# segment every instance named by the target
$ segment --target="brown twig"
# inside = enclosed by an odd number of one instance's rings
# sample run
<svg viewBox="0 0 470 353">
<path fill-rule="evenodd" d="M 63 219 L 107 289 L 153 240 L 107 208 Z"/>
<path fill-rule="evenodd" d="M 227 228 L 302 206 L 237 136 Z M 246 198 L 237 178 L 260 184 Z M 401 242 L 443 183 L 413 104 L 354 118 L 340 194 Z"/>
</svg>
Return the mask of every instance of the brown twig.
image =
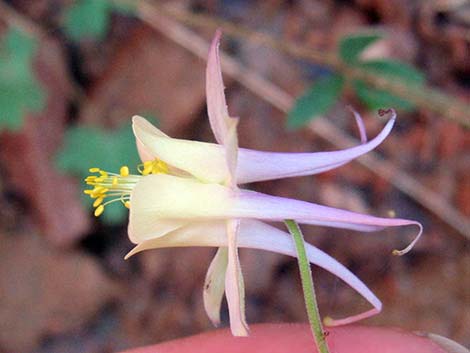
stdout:
<svg viewBox="0 0 470 353">
<path fill-rule="evenodd" d="M 150 2 L 146 0 L 139 0 L 139 8 L 150 8 L 166 16 L 188 25 L 205 28 L 222 28 L 225 34 L 258 44 L 270 47 L 298 58 L 308 60 L 329 67 L 334 70 L 353 80 L 363 80 L 373 87 L 387 91 L 411 102 L 423 109 L 430 110 L 441 114 L 463 126 L 470 127 L 470 117 L 466 104 L 460 100 L 447 95 L 440 91 L 429 87 L 417 87 L 405 84 L 399 80 L 390 79 L 364 69 L 348 65 L 339 59 L 335 53 L 316 50 L 287 41 L 278 40 L 267 34 L 249 29 L 236 24 L 206 15 L 192 13 L 180 7 L 170 6 L 164 6 L 155 2 Z M 121 2 L 127 2 L 131 0 L 113 0 Z"/>
<path fill-rule="evenodd" d="M 367 168 L 388 181 L 397 188 L 429 210 L 464 236 L 469 238 L 470 222 L 457 210 L 445 200 L 442 196 L 419 183 L 413 177 L 401 170 L 391 162 L 382 160 L 377 153 L 371 152 L 357 160 Z M 267 101 L 282 112 L 288 112 L 294 103 L 294 97 L 262 77 L 256 72 L 245 67 L 227 54 L 220 52 L 223 71 L 262 99 Z M 159 32 L 188 50 L 200 58 L 206 60 L 209 47 L 208 41 L 171 18 L 155 9 L 155 7 L 145 2 L 141 2 L 138 8 L 139 17 Z M 309 130 L 339 148 L 346 148 L 357 143 L 357 141 L 324 118 L 318 118 L 309 125 Z"/>
</svg>

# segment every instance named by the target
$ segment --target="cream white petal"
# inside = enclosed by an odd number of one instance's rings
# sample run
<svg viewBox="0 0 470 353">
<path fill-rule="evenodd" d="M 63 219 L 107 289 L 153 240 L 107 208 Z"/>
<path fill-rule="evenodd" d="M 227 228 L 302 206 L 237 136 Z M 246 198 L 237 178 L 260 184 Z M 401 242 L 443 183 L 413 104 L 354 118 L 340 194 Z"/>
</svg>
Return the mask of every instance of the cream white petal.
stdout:
<svg viewBox="0 0 470 353">
<path fill-rule="evenodd" d="M 161 236 L 190 222 L 202 217 L 210 217 L 225 208 L 230 206 L 231 201 L 230 196 L 231 192 L 229 188 L 216 184 L 204 184 L 193 179 L 183 178 L 162 174 L 143 176 L 131 192 L 128 233 L 132 242 L 138 243 L 157 236 Z"/>
<path fill-rule="evenodd" d="M 194 246 L 209 247 L 219 247 L 227 246 L 226 227 L 224 220 L 215 222 L 196 222 L 169 233 L 164 236 L 148 240 L 136 246 L 126 257 L 127 258 L 139 252 L 150 249 L 170 247 L 190 247 Z M 289 234 L 267 224 L 254 220 L 241 220 L 238 238 L 238 247 L 260 249 L 296 257 L 297 255 L 294 244 Z M 333 321 L 332 324 L 353 322 L 372 315 L 380 311 L 382 306 L 381 302 L 369 289 L 365 284 L 345 267 L 333 258 L 311 244 L 305 243 L 308 258 L 311 263 L 323 268 L 341 279 L 355 290 L 369 302 L 375 308 L 364 313 L 340 320 Z"/>
<path fill-rule="evenodd" d="M 233 202 L 233 196 L 238 193 L 232 190 L 228 187 L 218 184 L 205 184 L 191 178 L 185 178 L 173 176 L 166 174 L 153 174 L 141 178 L 134 187 L 130 197 L 131 205 L 130 214 L 136 214 L 143 218 L 166 219 L 179 219 L 196 220 L 201 217 L 206 218 L 234 218 L 225 216 L 230 209 Z"/>
<path fill-rule="evenodd" d="M 165 137 L 169 137 L 149 122 L 144 118 L 137 115 L 132 117 L 133 126 L 138 124 L 142 130 L 144 129 L 154 136 Z M 152 153 L 152 151 L 147 148 L 137 137 L 135 134 L 136 138 L 136 144 L 138 153 L 140 158 L 143 162 L 152 160 L 156 157 Z"/>
<path fill-rule="evenodd" d="M 292 199 L 273 196 L 246 190 L 236 190 L 217 184 L 204 184 L 192 179 L 160 174 L 143 177 L 136 185 L 131 195 L 130 226 L 135 232 L 134 239 L 150 239 L 152 232 L 151 224 L 158 226 L 159 221 L 184 219 L 188 222 L 192 220 L 246 218 L 275 221 L 282 221 L 286 219 L 293 219 L 300 223 L 366 231 L 374 231 L 388 227 L 412 225 L 418 226 L 420 230 L 412 245 L 420 236 L 422 227 L 418 222 L 399 218 L 381 218 Z M 132 223 L 139 220 L 148 223 L 144 226 Z"/>
<path fill-rule="evenodd" d="M 342 150 L 327 152 L 303 153 L 287 153 L 258 151 L 242 148 L 238 149 L 237 166 L 237 182 L 241 184 L 260 181 L 299 176 L 311 175 L 339 167 L 362 155 L 374 149 L 388 136 L 395 122 L 396 116 L 394 112 L 391 117 L 380 133 L 373 139 L 363 144 Z M 148 158 L 148 154 L 160 158 L 170 165 L 187 172 L 199 179 L 206 182 L 222 183 L 227 180 L 229 173 L 227 166 L 224 147 L 216 144 L 170 138 L 164 134 L 141 117 L 133 117 L 133 127 L 138 143 L 139 151 L 145 150 L 145 155 L 140 151 L 141 157 Z M 365 138 L 365 132 L 361 126 L 361 134 L 363 141 Z M 233 154 L 227 157 L 233 159 Z"/>
<path fill-rule="evenodd" d="M 237 172 L 238 150 L 238 142 L 237 131 L 238 119 L 231 118 L 228 124 L 228 131 L 224 142 L 225 156 L 226 163 L 229 174 L 228 180 L 224 183 L 229 186 L 233 189 L 237 189 Z"/>
<path fill-rule="evenodd" d="M 221 31 L 217 30 L 210 47 L 207 63 L 206 72 L 206 87 L 207 107 L 210 125 L 218 143 L 224 145 L 228 134 L 230 117 L 228 113 L 224 90 L 219 54 L 219 45 L 221 35 Z"/>
<path fill-rule="evenodd" d="M 223 297 L 225 290 L 225 278 L 228 260 L 228 254 L 227 247 L 219 247 L 208 269 L 205 280 L 203 294 L 204 307 L 207 314 L 214 326 L 218 326 L 220 323 L 220 310 Z"/>
<path fill-rule="evenodd" d="M 238 220 L 231 219 L 226 221 L 226 228 L 228 248 L 228 264 L 225 279 L 225 292 L 228 305 L 231 331 L 234 336 L 248 336 L 248 328 L 245 317 L 245 307 L 243 279 L 238 255 L 237 240 L 240 221 Z"/>
<path fill-rule="evenodd" d="M 206 92 L 208 113 L 210 124 L 217 141 L 224 146 L 225 152 L 225 157 L 229 173 L 229 179 L 225 182 L 235 188 L 237 183 L 236 173 L 238 145 L 237 132 L 238 119 L 230 117 L 228 111 L 225 97 L 219 53 L 219 44 L 221 35 L 221 31 L 217 30 L 210 47 L 207 64 L 206 73 Z"/>
<path fill-rule="evenodd" d="M 143 118 L 139 117 L 134 117 L 133 122 L 133 130 L 137 140 L 141 143 L 139 150 L 145 150 L 145 156 L 150 154 L 155 158 L 159 158 L 171 166 L 175 167 L 192 175 L 201 181 L 215 183 L 222 183 L 227 180 L 229 173 L 225 157 L 224 147 L 216 144 L 171 138 L 165 135 L 159 130 Z"/>
<path fill-rule="evenodd" d="M 177 219 L 159 219 L 145 216 L 145 213 L 139 211 L 140 203 L 135 203 L 137 204 L 131 207 L 131 211 L 129 215 L 128 234 L 132 243 L 137 244 L 157 236 L 162 236 L 189 223 L 187 220 Z"/>
</svg>

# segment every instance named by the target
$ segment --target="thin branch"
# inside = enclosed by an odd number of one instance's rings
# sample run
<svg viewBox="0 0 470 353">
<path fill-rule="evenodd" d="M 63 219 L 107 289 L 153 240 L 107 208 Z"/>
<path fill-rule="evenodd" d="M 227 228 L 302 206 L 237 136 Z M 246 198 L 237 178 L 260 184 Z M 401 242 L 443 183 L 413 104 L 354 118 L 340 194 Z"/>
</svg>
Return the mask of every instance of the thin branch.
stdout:
<svg viewBox="0 0 470 353">
<path fill-rule="evenodd" d="M 384 161 L 376 152 L 370 152 L 356 160 L 370 170 L 386 180 L 398 189 L 432 212 L 438 217 L 465 237 L 470 239 L 470 221 L 450 204 L 439 194 L 421 184 L 410 175 L 400 169 L 390 161 Z M 256 95 L 281 111 L 287 114 L 294 102 L 294 98 L 288 93 L 261 76 L 255 71 L 245 67 L 233 58 L 221 51 L 220 53 L 223 71 Z M 188 50 L 200 58 L 206 61 L 209 48 L 209 42 L 183 25 L 163 14 L 150 4 L 142 2 L 138 8 L 138 14 L 140 18 L 162 34 Z M 310 132 L 324 139 L 338 148 L 346 148 L 358 143 L 356 140 L 338 128 L 328 120 L 323 118 L 317 118 L 308 127 Z"/>
</svg>

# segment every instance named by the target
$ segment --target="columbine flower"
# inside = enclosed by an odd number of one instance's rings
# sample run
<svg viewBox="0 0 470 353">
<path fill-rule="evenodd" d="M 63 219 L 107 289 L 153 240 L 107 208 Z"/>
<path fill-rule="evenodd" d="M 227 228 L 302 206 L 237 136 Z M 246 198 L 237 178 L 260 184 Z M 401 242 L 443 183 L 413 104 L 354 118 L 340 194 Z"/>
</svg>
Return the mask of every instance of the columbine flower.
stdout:
<svg viewBox="0 0 470 353">
<path fill-rule="evenodd" d="M 227 110 L 218 53 L 220 33 L 217 33 L 211 45 L 206 72 L 206 89 L 209 120 L 218 144 L 175 139 L 166 135 L 143 118 L 136 116 L 132 120 L 139 154 L 143 162 L 138 168 L 140 175 L 130 175 L 128 167 L 122 167 L 119 175 L 92 168 L 97 174 L 86 179 L 94 188 L 85 192 L 95 199 L 95 215 L 99 216 L 110 202 L 120 201 L 131 210 L 128 229 L 130 240 L 137 245 L 125 258 L 147 249 L 167 247 L 204 246 L 219 247 L 208 270 L 203 293 L 206 312 L 215 325 L 220 324 L 220 308 L 224 292 L 228 303 L 232 333 L 237 336 L 247 336 L 248 330 L 245 318 L 243 281 L 238 256 L 238 247 L 257 248 L 296 257 L 295 248 L 289 234 L 259 220 L 279 222 L 290 218 L 300 223 L 366 231 L 374 231 L 393 226 L 417 225 L 420 229 L 419 234 L 407 248 L 395 253 L 402 254 L 410 250 L 421 234 L 421 225 L 416 221 L 374 217 L 297 200 L 278 197 L 238 188 L 239 184 L 289 177 L 311 175 L 338 167 L 372 150 L 387 137 L 395 121 L 395 113 L 375 138 L 367 143 L 361 118 L 355 113 L 361 135 L 362 145 L 340 151 L 313 153 L 282 153 L 264 152 L 238 148 L 236 130 L 238 119 L 230 117 Z M 377 314 L 381 309 L 381 302 L 362 282 L 345 267 L 323 252 L 310 244 L 305 244 L 310 262 L 327 270 L 343 280 L 372 304 L 373 310 L 341 320 L 331 320 L 332 325 L 348 323 Z"/>
</svg>

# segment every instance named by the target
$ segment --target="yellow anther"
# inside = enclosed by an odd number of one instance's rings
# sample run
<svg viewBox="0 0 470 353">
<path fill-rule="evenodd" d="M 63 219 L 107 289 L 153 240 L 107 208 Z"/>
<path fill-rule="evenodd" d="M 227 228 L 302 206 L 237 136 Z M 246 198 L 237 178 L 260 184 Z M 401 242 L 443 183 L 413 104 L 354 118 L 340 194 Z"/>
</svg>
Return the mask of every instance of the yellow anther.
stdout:
<svg viewBox="0 0 470 353">
<path fill-rule="evenodd" d="M 102 204 L 104 198 L 103 197 L 99 197 L 94 201 L 93 206 L 93 207 L 97 207 Z"/>
<path fill-rule="evenodd" d="M 167 174 L 169 171 L 168 165 L 163 161 L 159 160 L 157 163 L 160 171 L 162 173 Z"/>
<path fill-rule="evenodd" d="M 130 171 L 128 166 L 125 165 L 120 168 L 119 174 L 108 172 L 98 168 L 90 168 L 90 172 L 94 172 L 99 174 L 87 176 L 84 181 L 93 188 L 92 189 L 84 190 L 84 193 L 88 195 L 93 199 L 94 215 L 97 217 L 101 215 L 108 204 L 120 201 L 124 207 L 130 208 L 130 203 L 129 201 L 132 190 L 136 182 L 137 175 L 130 175 Z M 138 166 L 138 171 L 145 175 L 152 173 L 152 169 L 158 166 L 158 160 L 144 162 Z"/>
<path fill-rule="evenodd" d="M 94 188 L 93 191 L 94 194 L 103 194 L 107 192 L 108 191 L 109 191 L 108 189 L 102 186 L 98 186 Z"/>
<path fill-rule="evenodd" d="M 95 209 L 94 214 L 97 218 L 98 217 L 104 212 L 104 206 L 102 205 L 100 205 Z"/>
<path fill-rule="evenodd" d="M 103 196 L 110 190 L 102 186 L 96 186 L 93 190 L 93 194 L 92 192 L 91 197 L 95 196 L 96 197 Z"/>
<path fill-rule="evenodd" d="M 152 167 L 152 174 L 156 174 L 160 173 L 160 169 L 158 165 L 158 163 L 154 163 L 154 165 Z"/>
<path fill-rule="evenodd" d="M 129 174 L 129 168 L 126 166 L 122 166 L 120 169 L 120 175 L 123 177 L 127 177 Z"/>
<path fill-rule="evenodd" d="M 152 164 L 145 166 L 145 162 L 144 164 L 144 168 L 142 172 L 142 175 L 147 176 L 145 175 L 149 175 L 152 171 L 153 169 L 153 165 Z"/>
</svg>

